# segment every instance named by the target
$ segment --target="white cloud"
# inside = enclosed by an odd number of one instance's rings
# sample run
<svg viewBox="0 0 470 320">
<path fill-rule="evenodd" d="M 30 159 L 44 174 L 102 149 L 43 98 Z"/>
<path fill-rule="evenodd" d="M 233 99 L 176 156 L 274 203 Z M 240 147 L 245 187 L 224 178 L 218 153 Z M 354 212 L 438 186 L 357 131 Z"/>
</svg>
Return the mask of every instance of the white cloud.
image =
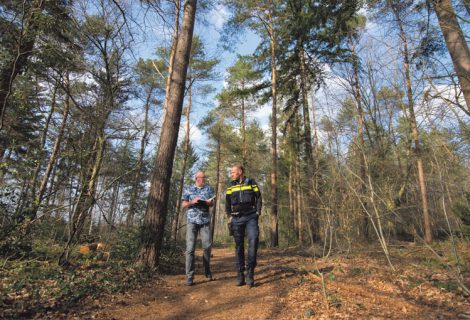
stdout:
<svg viewBox="0 0 470 320">
<path fill-rule="evenodd" d="M 229 14 L 225 6 L 220 4 L 217 4 L 210 14 L 211 18 L 211 21 L 217 29 L 221 29 L 224 24 L 227 21 Z"/>
<path fill-rule="evenodd" d="M 190 130 L 190 138 L 191 142 L 195 145 L 199 145 L 201 142 L 203 138 L 203 135 L 200 129 L 196 126 L 192 126 Z"/>
<path fill-rule="evenodd" d="M 193 145 L 193 146 L 197 146 L 206 141 L 207 139 L 203 133 L 201 131 L 196 125 L 191 125 L 190 130 L 190 140 Z M 181 143 L 185 138 L 186 133 L 185 130 L 186 125 L 184 119 L 181 124 L 178 136 L 178 143 Z"/>
<path fill-rule="evenodd" d="M 261 127 L 263 131 L 270 131 L 270 123 L 269 119 L 271 115 L 272 109 L 272 105 L 270 104 L 266 104 L 257 110 L 251 115 L 250 114 L 249 118 L 253 117 L 254 118 L 259 122 Z"/>
</svg>

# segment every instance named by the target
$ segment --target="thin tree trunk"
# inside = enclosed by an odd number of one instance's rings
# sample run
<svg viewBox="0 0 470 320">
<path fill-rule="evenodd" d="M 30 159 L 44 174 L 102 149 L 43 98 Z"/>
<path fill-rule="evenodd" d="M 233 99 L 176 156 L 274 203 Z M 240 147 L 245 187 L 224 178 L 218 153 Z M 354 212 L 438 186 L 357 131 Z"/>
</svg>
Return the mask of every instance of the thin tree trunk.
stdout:
<svg viewBox="0 0 470 320">
<path fill-rule="evenodd" d="M 55 86 L 53 90 L 51 105 L 51 108 L 47 118 L 45 124 L 42 137 L 41 140 L 41 150 L 44 150 L 44 147 L 47 139 L 47 135 L 49 130 L 49 127 L 52 116 L 55 111 L 56 101 L 57 86 Z M 41 170 L 42 156 L 38 159 L 38 162 L 32 176 L 31 181 L 31 199 L 34 199 L 35 197 L 36 192 L 37 180 L 40 170 Z"/>
<path fill-rule="evenodd" d="M 77 201 L 77 203 L 71 215 L 70 220 L 71 219 L 69 236 L 64 248 L 63 252 L 59 258 L 59 264 L 66 262 L 69 258 L 70 250 L 72 243 L 79 237 L 82 230 L 85 219 L 89 212 L 95 202 L 95 197 L 98 175 L 101 168 L 104 153 L 105 149 L 106 139 L 104 135 L 104 130 L 103 128 L 97 132 L 101 132 L 99 136 L 95 139 L 91 159 L 92 166 L 89 169 L 89 173 L 84 181 L 79 195 Z"/>
<path fill-rule="evenodd" d="M 175 17 L 174 25 L 170 55 L 168 70 L 168 75 L 166 85 L 166 92 L 163 109 L 163 119 L 162 123 L 164 123 L 168 106 L 168 100 L 170 96 L 170 89 L 171 91 L 170 85 L 172 80 L 174 65 L 175 55 L 178 41 L 179 37 L 179 20 L 181 9 L 181 0 L 174 0 L 175 6 L 175 12 L 174 19 Z"/>
<path fill-rule="evenodd" d="M 32 209 L 34 205 L 34 201 L 35 187 L 37 176 L 41 167 L 42 159 L 43 158 L 45 141 L 47 138 L 48 128 L 51 116 L 52 116 L 53 109 L 52 107 L 46 120 L 46 123 L 44 127 L 43 132 L 41 139 L 41 143 L 38 149 L 38 153 L 35 155 L 37 164 L 33 173 L 33 177 L 29 180 L 30 182 L 25 184 L 25 188 L 22 190 L 20 203 L 21 201 L 22 205 Z M 25 183 L 28 179 L 26 177 L 24 181 Z M 21 207 L 21 211 L 24 209 Z M 39 104 L 39 101 L 36 102 Z M 27 224 L 29 225 L 29 221 Z"/>
<path fill-rule="evenodd" d="M 242 96 L 241 101 L 241 121 L 240 126 L 241 124 L 242 145 L 242 165 L 246 166 L 247 162 L 247 151 L 246 130 L 246 117 L 245 102 L 245 98 L 246 97 Z M 242 81 L 241 88 L 242 92 L 246 91 L 245 90 L 245 85 L 244 81 Z"/>
<path fill-rule="evenodd" d="M 221 187 L 220 166 L 221 166 L 221 151 L 220 134 L 219 134 L 217 143 L 216 156 L 216 178 L 215 191 L 214 191 L 216 196 L 215 199 L 215 204 L 211 209 L 211 238 L 213 242 L 214 237 L 215 227 L 217 214 L 217 210 L 216 210 L 219 200 L 218 202 L 218 197 L 219 191 Z"/>
<path fill-rule="evenodd" d="M 70 105 L 70 101 L 67 95 L 64 103 L 64 107 L 61 126 L 60 126 L 58 134 L 55 141 L 49 161 L 44 174 L 41 180 L 40 186 L 36 198 L 34 208 L 34 216 L 35 216 L 43 200 L 47 185 L 52 171 L 56 163 L 57 159 L 60 149 L 61 142 L 64 135 L 69 113 Z M 68 80 L 66 85 L 68 86 Z"/>
<path fill-rule="evenodd" d="M 316 109 L 314 101 L 314 96 L 312 96 L 312 114 L 313 136 L 313 151 L 315 155 L 314 163 L 314 167 L 313 180 L 314 190 L 318 190 L 319 188 L 320 176 L 320 167 L 319 146 L 319 142 L 317 125 L 316 116 Z"/>
<path fill-rule="evenodd" d="M 271 63 L 271 79 L 272 83 L 271 87 L 272 95 L 272 109 L 271 124 L 272 128 L 271 145 L 271 214 L 270 212 L 271 220 L 271 227 L 270 231 L 271 239 L 271 246 L 276 248 L 279 244 L 278 233 L 278 200 L 277 177 L 277 83 L 276 60 L 276 45 L 272 23 L 272 18 L 271 13 L 269 10 L 268 13 L 269 22 L 267 26 L 270 39 Z"/>
<path fill-rule="evenodd" d="M 368 113 L 372 122 L 374 132 L 379 132 L 382 130 L 377 123 L 377 118 L 376 114 L 378 109 L 379 109 L 378 105 L 377 88 L 377 82 L 374 78 L 372 70 L 373 68 L 369 60 L 367 63 L 367 77 L 372 95 L 372 102 L 373 106 L 372 110 L 370 105 L 365 105 L 368 109 Z M 378 148 L 380 145 L 379 139 L 377 138 L 377 134 L 373 137 L 369 129 L 369 126 L 365 126 L 365 131 L 369 142 L 373 147 Z"/>
<path fill-rule="evenodd" d="M 316 203 L 317 197 L 316 190 L 314 190 L 315 185 L 314 180 L 314 171 L 313 173 L 314 159 L 312 137 L 309 110 L 307 88 L 305 56 L 304 50 L 302 42 L 299 46 L 300 75 L 300 85 L 302 100 L 303 116 L 305 140 L 305 147 L 307 159 L 307 175 L 308 179 L 310 203 L 314 205 Z M 312 216 L 312 223 L 315 229 L 314 232 L 314 239 L 320 239 L 319 230 L 319 223 L 318 212 L 314 208 L 309 212 Z"/>
<path fill-rule="evenodd" d="M 411 79 L 409 69 L 409 57 L 407 39 L 399 13 L 397 8 L 392 5 L 393 10 L 400 30 L 401 37 L 403 45 L 404 68 L 407 93 L 408 107 L 410 115 L 410 121 L 412 138 L 414 143 L 414 150 L 417 161 L 418 175 L 418 179 L 422 203 L 423 219 L 423 227 L 425 235 L 425 240 L 428 244 L 432 242 L 432 233 L 429 214 L 425 181 L 423 164 L 419 136 L 414 108 L 413 95 L 412 97 Z"/>
<path fill-rule="evenodd" d="M 303 233 L 303 221 L 302 217 L 303 211 L 303 193 L 301 185 L 300 165 L 297 165 L 297 170 L 296 174 L 297 178 L 297 188 L 296 192 L 297 208 L 297 218 L 298 232 L 298 236 L 299 244 L 301 244 L 304 242 Z"/>
<path fill-rule="evenodd" d="M 357 156 L 359 157 L 359 163 L 360 190 L 359 194 L 361 195 L 362 208 L 367 208 L 367 203 L 364 199 L 366 198 L 366 185 L 367 177 L 366 172 L 365 155 L 366 153 L 364 139 L 364 118 L 361 100 L 361 94 L 359 80 L 359 71 L 357 57 L 353 37 L 349 34 L 349 38 L 352 55 L 353 73 L 354 73 L 353 88 L 357 111 L 357 134 L 359 146 L 359 151 Z M 366 240 L 368 237 L 368 216 L 365 209 L 361 210 L 362 222 L 362 234 Z"/>
<path fill-rule="evenodd" d="M 295 203 L 295 194 L 293 184 L 294 186 L 294 176 L 293 163 L 292 154 L 290 157 L 291 162 L 289 165 L 288 187 L 289 205 L 289 217 L 288 221 L 290 222 L 289 224 L 289 228 L 295 231 L 296 229 L 295 214 L 296 210 Z"/>
<path fill-rule="evenodd" d="M 433 0 L 432 4 L 437 15 L 440 27 L 445 39 L 446 44 L 454 66 L 454 69 L 458 77 L 467 106 L 468 111 L 470 112 L 470 51 L 464 34 L 460 26 L 454 9 L 450 0 Z M 468 1 L 465 1 L 466 7 L 468 11 Z"/>
<path fill-rule="evenodd" d="M 107 217 L 108 223 L 108 227 L 107 225 L 108 232 L 112 232 L 111 231 L 114 225 L 115 219 L 117 215 L 118 205 L 119 200 L 120 182 L 116 182 L 113 188 L 111 200 L 111 204 L 108 213 L 108 219 Z M 90 216 L 90 221 L 91 219 L 91 214 Z M 103 185 L 105 185 L 104 182 Z M 92 221 L 89 222 L 92 223 Z"/>
<path fill-rule="evenodd" d="M 197 0 L 186 0 L 184 7 L 184 14 L 181 31 L 176 48 L 173 73 L 171 78 L 169 91 L 168 106 L 162 128 L 161 135 L 152 176 L 147 208 L 142 229 L 142 233 L 140 259 L 148 268 L 155 269 L 159 264 L 159 260 L 163 242 L 164 229 L 166 220 L 170 187 L 170 183 L 182 109 L 187 71 L 188 66 L 195 19 Z"/>
<path fill-rule="evenodd" d="M 140 179 L 142 172 L 143 164 L 145 149 L 147 141 L 149 134 L 149 126 L 148 115 L 150 106 L 150 102 L 152 94 L 154 88 L 150 88 L 146 98 L 145 108 L 144 131 L 140 143 L 140 148 L 138 161 L 136 166 L 131 196 L 130 199 L 129 209 L 126 221 L 126 225 L 129 226 L 133 225 L 133 223 L 136 211 L 137 197 L 138 196 Z"/>
<path fill-rule="evenodd" d="M 295 172 L 296 200 L 297 218 L 298 234 L 298 238 L 299 244 L 302 244 L 304 240 L 303 237 L 303 226 L 302 222 L 303 204 L 303 200 L 302 181 L 300 171 L 300 166 L 301 162 L 300 155 L 300 149 L 297 144 L 295 147 L 296 151 L 295 158 L 296 158 L 295 165 Z M 295 141 L 300 141 L 300 132 L 299 123 L 297 123 L 301 121 L 296 121 L 296 125 L 295 128 L 297 137 Z"/>
<path fill-rule="evenodd" d="M 302 101 L 303 118 L 305 139 L 305 149 L 308 162 L 309 177 L 312 177 L 313 152 L 312 143 L 312 136 L 310 122 L 309 110 L 307 92 L 306 76 L 305 63 L 305 59 L 303 47 L 303 44 L 300 44 L 299 52 L 300 68 L 300 81 Z"/>
<path fill-rule="evenodd" d="M 222 185 L 223 181 L 222 176 L 223 172 L 221 170 L 218 174 L 218 182 L 217 186 L 218 194 L 216 194 L 216 205 L 215 203 L 216 209 L 216 216 L 218 217 L 219 225 L 221 230 L 228 230 L 225 228 L 223 228 L 224 218 L 225 214 L 222 208 L 222 200 L 224 196 L 220 191 L 223 187 Z M 219 141 L 221 151 L 223 146 L 220 140 Z M 224 163 L 222 161 L 222 156 L 220 159 L 220 163 Z"/>
</svg>

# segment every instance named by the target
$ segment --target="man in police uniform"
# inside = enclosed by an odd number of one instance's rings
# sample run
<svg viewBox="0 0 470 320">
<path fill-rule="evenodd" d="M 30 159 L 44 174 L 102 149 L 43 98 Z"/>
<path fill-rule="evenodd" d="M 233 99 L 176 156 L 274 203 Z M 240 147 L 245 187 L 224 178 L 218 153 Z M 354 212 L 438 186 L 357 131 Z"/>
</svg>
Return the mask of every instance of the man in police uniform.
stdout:
<svg viewBox="0 0 470 320">
<path fill-rule="evenodd" d="M 256 261 L 259 238 L 259 233 L 258 218 L 261 212 L 262 202 L 261 193 L 257 184 L 255 181 L 244 176 L 244 167 L 239 164 L 233 164 L 231 171 L 231 176 L 232 180 L 226 192 L 226 212 L 229 217 L 230 225 L 234 238 L 236 247 L 237 286 L 241 286 L 245 284 L 245 259 L 244 244 L 245 230 L 247 235 L 248 241 L 247 277 L 246 282 L 250 287 L 254 287 L 254 270 L 256 266 Z"/>
</svg>

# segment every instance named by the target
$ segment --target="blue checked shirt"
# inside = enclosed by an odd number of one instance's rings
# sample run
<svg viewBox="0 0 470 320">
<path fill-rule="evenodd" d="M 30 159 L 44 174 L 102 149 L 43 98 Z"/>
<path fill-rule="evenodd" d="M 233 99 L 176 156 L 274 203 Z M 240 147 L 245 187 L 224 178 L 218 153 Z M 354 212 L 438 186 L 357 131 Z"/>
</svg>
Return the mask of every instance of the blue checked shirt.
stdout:
<svg viewBox="0 0 470 320">
<path fill-rule="evenodd" d="M 199 205 L 195 204 L 190 206 L 187 211 L 187 223 L 200 224 L 200 225 L 209 223 L 210 221 L 209 207 L 204 205 Z M 204 200 L 209 199 L 214 196 L 213 192 L 210 186 L 207 184 L 201 187 L 197 187 L 196 185 L 186 186 L 184 189 L 182 196 L 182 201 L 190 201 L 197 197 L 199 197 Z"/>
</svg>

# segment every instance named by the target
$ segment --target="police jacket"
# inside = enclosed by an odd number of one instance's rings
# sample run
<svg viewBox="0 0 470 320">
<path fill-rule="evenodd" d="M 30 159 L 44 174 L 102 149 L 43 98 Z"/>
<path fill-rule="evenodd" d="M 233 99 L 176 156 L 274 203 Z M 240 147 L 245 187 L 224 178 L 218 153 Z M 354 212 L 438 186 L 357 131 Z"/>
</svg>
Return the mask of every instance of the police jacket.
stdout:
<svg viewBox="0 0 470 320">
<path fill-rule="evenodd" d="M 227 215 L 239 216 L 248 215 L 256 212 L 261 213 L 262 201 L 261 193 L 257 184 L 254 180 L 245 177 L 243 182 L 237 181 L 231 181 L 230 185 L 226 192 L 226 211 Z"/>
</svg>

